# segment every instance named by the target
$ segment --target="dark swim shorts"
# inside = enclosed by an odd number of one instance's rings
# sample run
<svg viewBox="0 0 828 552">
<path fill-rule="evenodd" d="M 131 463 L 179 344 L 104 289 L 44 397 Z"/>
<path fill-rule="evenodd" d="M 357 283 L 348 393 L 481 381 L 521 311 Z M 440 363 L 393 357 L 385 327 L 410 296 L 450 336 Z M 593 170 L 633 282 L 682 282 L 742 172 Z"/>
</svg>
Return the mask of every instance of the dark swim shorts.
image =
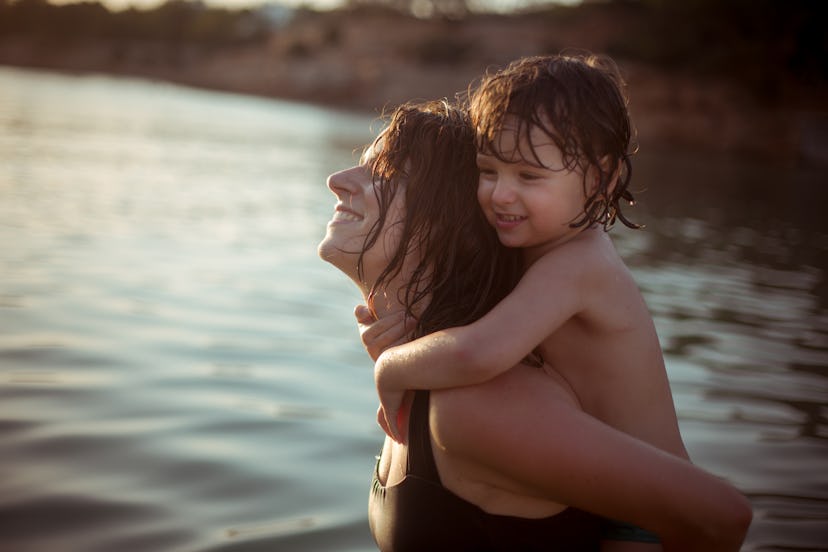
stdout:
<svg viewBox="0 0 828 552">
<path fill-rule="evenodd" d="M 603 533 L 602 537 L 607 540 L 628 541 L 650 543 L 659 543 L 660 539 L 656 534 L 628 523 L 614 520 L 606 520 L 603 529 Z"/>
</svg>

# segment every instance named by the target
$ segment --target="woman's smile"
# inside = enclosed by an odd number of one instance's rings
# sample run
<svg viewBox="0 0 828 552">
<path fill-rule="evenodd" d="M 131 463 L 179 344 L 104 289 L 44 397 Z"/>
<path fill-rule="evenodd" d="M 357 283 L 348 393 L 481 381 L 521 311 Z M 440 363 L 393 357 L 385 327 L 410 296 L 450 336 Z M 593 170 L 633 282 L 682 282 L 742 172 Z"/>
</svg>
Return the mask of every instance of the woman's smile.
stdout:
<svg viewBox="0 0 828 552">
<path fill-rule="evenodd" d="M 337 204 L 332 218 L 330 222 L 332 224 L 337 224 L 355 222 L 359 222 L 363 220 L 364 216 L 359 214 L 342 204 Z"/>
</svg>

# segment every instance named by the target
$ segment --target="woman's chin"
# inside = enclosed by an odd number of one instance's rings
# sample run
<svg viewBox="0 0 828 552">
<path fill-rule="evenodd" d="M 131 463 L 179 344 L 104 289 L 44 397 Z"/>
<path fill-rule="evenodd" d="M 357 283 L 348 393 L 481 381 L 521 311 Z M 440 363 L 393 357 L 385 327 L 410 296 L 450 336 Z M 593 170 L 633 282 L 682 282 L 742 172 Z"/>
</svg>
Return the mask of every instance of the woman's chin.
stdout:
<svg viewBox="0 0 828 552">
<path fill-rule="evenodd" d="M 327 235 L 319 244 L 317 248 L 318 256 L 323 260 L 332 264 L 338 268 L 342 269 L 340 265 L 342 261 L 343 253 L 341 248 L 335 246 L 333 242 L 332 242 Z"/>
</svg>

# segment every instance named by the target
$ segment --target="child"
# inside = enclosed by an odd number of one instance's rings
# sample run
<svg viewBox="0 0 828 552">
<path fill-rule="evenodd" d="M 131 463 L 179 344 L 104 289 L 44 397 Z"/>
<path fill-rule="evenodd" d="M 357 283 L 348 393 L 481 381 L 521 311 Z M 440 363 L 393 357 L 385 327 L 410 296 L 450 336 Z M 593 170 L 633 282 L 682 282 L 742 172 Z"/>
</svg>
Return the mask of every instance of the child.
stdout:
<svg viewBox="0 0 828 552">
<path fill-rule="evenodd" d="M 635 228 L 620 212 L 620 200 L 633 200 L 627 189 L 631 174 L 629 155 L 631 132 L 622 82 L 611 60 L 590 56 L 548 56 L 523 59 L 484 79 L 470 99 L 470 114 L 478 133 L 479 204 L 505 246 L 522 250 L 525 272 L 515 289 L 486 315 L 470 325 L 446 329 L 388 349 L 378 356 L 374 371 L 382 408 L 380 423 L 391 436 L 400 441 L 397 416 L 406 389 L 438 389 L 477 384 L 495 377 L 521 362 L 540 357 L 543 369 L 568 384 L 586 412 L 618 429 L 680 457 L 688 458 L 680 434 L 658 338 L 650 315 L 639 291 L 606 232 L 617 219 Z"/>
</svg>

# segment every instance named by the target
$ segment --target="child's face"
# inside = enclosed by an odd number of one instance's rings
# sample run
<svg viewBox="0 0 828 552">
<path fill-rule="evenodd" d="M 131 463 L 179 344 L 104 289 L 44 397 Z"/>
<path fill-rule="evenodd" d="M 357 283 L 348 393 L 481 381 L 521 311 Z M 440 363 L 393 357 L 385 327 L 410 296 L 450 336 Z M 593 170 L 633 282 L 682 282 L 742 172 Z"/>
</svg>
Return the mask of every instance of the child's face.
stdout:
<svg viewBox="0 0 828 552">
<path fill-rule="evenodd" d="M 508 247 L 524 248 L 540 255 L 574 237 L 581 229 L 568 226 L 583 213 L 585 203 L 584 176 L 582 170 L 565 168 L 562 153 L 551 138 L 538 127 L 532 127 L 528 139 L 525 135 L 518 138 L 516 120 L 508 115 L 494 143 L 501 157 L 510 161 L 503 161 L 492 155 L 479 153 L 477 158 L 480 171 L 478 190 L 478 200 L 490 224 L 494 226 L 501 242 Z M 538 164 L 530 149 L 530 144 L 537 156 Z"/>
</svg>

